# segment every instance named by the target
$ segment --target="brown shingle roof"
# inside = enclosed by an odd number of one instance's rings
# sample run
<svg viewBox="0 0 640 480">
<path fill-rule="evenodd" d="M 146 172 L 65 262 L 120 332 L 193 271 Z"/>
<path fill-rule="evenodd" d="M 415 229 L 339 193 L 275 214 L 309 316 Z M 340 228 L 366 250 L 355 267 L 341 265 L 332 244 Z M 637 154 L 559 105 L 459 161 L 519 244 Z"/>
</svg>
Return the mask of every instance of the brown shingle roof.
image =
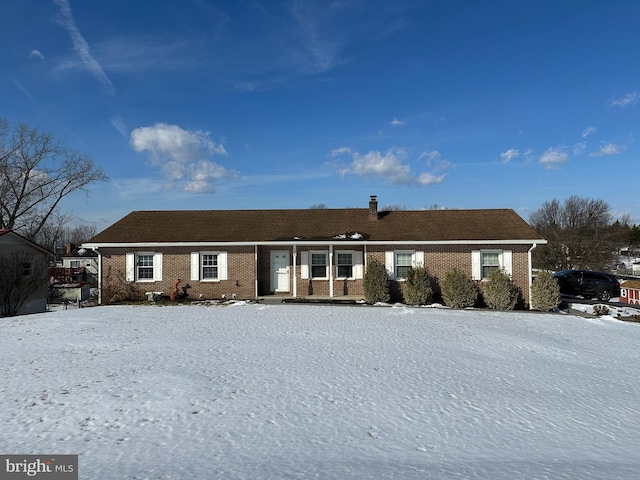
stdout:
<svg viewBox="0 0 640 480">
<path fill-rule="evenodd" d="M 429 241 L 486 240 L 502 241 L 507 240 L 544 240 L 541 236 L 511 209 L 478 210 L 437 210 L 380 212 L 378 221 L 369 220 L 368 209 L 344 209 L 240 210 L 139 211 L 134 211 L 97 235 L 86 243 L 209 242 L 258 242 L 302 240 L 329 240 L 344 234 L 349 239 L 355 232 L 370 241 Z"/>
</svg>

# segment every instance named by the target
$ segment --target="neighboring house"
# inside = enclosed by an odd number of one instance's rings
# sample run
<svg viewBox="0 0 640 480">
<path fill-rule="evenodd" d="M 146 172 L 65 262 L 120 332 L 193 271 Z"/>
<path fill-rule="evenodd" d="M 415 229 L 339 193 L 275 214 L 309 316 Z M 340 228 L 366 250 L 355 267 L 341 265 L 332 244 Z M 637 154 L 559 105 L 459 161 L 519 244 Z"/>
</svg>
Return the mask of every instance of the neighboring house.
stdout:
<svg viewBox="0 0 640 480">
<path fill-rule="evenodd" d="M 49 259 L 53 256 L 53 253 L 11 230 L 0 229 L 0 316 L 19 314 L 41 313 L 46 311 L 48 290 L 47 279 L 47 271 Z"/>
<path fill-rule="evenodd" d="M 92 287 L 96 287 L 98 279 L 98 255 L 95 251 L 81 247 L 77 247 L 71 243 L 67 243 L 65 247 L 65 253 L 61 256 L 63 272 L 66 276 L 71 277 L 69 281 L 80 283 L 85 283 Z"/>
<path fill-rule="evenodd" d="M 386 265 L 395 298 L 401 298 L 406 271 L 413 266 L 426 266 L 433 277 L 440 279 L 456 266 L 478 281 L 485 279 L 490 271 L 501 268 L 510 274 L 528 305 L 531 282 L 531 250 L 546 241 L 511 209 L 471 210 L 378 211 L 378 200 L 372 195 L 368 208 L 274 210 L 134 211 L 82 245 L 98 253 L 99 284 L 105 303 L 104 293 L 127 283 L 142 294 L 149 292 L 171 293 L 178 278 L 191 298 L 231 298 L 252 299 L 269 295 L 288 297 L 363 297 L 363 275 L 368 261 L 375 258 Z"/>
<path fill-rule="evenodd" d="M 621 283 L 621 287 L 620 302 L 631 304 L 640 304 L 640 280 L 627 280 Z"/>
</svg>

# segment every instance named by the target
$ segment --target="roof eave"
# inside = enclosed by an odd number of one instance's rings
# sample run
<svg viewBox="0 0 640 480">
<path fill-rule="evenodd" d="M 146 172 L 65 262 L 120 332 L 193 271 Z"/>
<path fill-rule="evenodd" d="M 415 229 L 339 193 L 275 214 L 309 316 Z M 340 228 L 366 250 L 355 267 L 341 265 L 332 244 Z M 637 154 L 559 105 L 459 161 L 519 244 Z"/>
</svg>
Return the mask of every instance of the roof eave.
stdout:
<svg viewBox="0 0 640 480">
<path fill-rule="evenodd" d="M 173 247 L 199 247 L 222 246 L 257 246 L 280 245 L 353 245 L 438 245 L 515 245 L 547 244 L 547 239 L 512 239 L 498 240 L 492 239 L 456 240 L 404 240 L 400 241 L 370 240 L 312 240 L 296 239 L 294 240 L 236 242 L 214 241 L 158 242 L 102 242 L 86 243 L 81 246 L 88 249 L 109 248 L 150 248 Z"/>
</svg>

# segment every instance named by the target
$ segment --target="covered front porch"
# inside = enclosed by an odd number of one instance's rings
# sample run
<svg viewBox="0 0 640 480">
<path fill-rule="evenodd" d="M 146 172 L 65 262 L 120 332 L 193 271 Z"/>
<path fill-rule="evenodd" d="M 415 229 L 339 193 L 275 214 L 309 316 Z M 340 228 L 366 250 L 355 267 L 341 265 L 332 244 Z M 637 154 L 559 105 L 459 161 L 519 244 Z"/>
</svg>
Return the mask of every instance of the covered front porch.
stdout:
<svg viewBox="0 0 640 480">
<path fill-rule="evenodd" d="M 281 298 L 283 302 L 326 302 L 330 299 L 340 299 L 346 302 L 352 302 L 364 299 L 363 282 L 364 260 L 366 247 L 361 243 L 335 245 L 331 242 L 323 243 L 310 243 L 302 245 L 294 242 L 278 245 L 261 245 L 256 248 L 257 270 L 256 295 L 258 299 L 264 298 L 277 303 Z"/>
</svg>

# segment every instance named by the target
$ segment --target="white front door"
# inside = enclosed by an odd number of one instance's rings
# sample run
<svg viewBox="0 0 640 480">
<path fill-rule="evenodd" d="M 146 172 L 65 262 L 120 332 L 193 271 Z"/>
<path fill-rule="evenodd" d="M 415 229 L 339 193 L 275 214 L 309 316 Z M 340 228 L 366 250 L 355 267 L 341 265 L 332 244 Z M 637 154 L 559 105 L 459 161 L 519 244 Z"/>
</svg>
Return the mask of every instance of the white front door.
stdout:
<svg viewBox="0 0 640 480">
<path fill-rule="evenodd" d="M 290 276 L 289 251 L 271 251 L 271 291 L 278 292 L 288 292 L 290 289 Z"/>
</svg>

